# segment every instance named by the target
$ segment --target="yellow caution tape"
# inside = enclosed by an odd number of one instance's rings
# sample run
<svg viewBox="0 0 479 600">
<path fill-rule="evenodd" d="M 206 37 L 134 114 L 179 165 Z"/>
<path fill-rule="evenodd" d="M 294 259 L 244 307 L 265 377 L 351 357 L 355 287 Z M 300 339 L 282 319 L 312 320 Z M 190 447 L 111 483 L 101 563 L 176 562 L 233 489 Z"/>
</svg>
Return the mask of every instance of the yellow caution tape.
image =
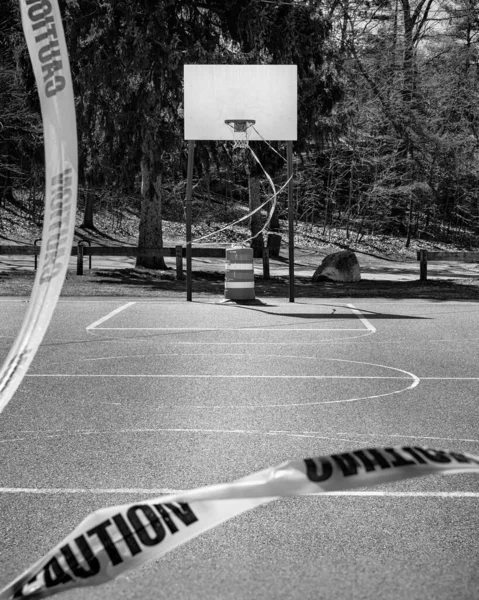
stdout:
<svg viewBox="0 0 479 600">
<path fill-rule="evenodd" d="M 319 494 L 381 484 L 434 474 L 479 473 L 479 457 L 456 452 L 408 446 L 369 448 L 343 453 L 286 462 L 276 467 L 269 468 L 228 484 L 213 485 L 182 493 L 99 510 L 93 513 L 78 525 L 76 529 L 46 555 L 0 593 L 0 600 L 31 597 L 40 599 L 74 587 L 96 585 L 109 581 L 127 570 L 158 558 L 187 541 L 239 514 L 284 496 Z"/>
<path fill-rule="evenodd" d="M 20 0 L 22 22 L 39 94 L 43 121 L 46 175 L 44 221 L 39 265 L 27 312 L 18 335 L 0 371 L 0 414 L 9 402 L 23 378 L 46 332 L 59 297 L 68 266 L 75 226 L 77 191 L 77 135 L 72 82 L 64 34 L 57 0 Z"/>
</svg>

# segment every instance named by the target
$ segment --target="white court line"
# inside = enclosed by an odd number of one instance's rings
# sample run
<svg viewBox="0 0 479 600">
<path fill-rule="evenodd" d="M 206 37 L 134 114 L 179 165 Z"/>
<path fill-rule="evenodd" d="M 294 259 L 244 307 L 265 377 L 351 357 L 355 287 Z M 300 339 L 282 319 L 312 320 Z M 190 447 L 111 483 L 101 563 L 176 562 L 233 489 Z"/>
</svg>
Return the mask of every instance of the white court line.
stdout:
<svg viewBox="0 0 479 600">
<path fill-rule="evenodd" d="M 292 328 L 288 327 L 284 328 L 276 327 L 265 328 L 257 327 L 239 327 L 235 328 L 229 327 L 225 328 L 215 327 L 129 327 L 125 328 L 121 327 L 97 327 L 101 324 L 125 308 L 134 303 L 134 302 L 126 305 L 110 313 L 106 316 L 86 328 L 91 329 L 115 331 L 211 331 L 252 331 L 256 332 L 269 331 L 299 331 L 303 332 L 316 331 L 335 332 L 339 331 L 352 332 L 358 332 L 363 330 L 356 328 L 309 328 L 305 327 L 299 328 Z M 358 318 L 370 334 L 376 333 L 376 329 L 368 320 L 361 311 L 352 304 L 346 304 L 344 308 L 349 308 L 354 315 Z M 281 313 L 270 313 L 276 316 L 282 317 Z"/>
<path fill-rule="evenodd" d="M 376 333 L 376 329 L 369 321 L 360 310 L 356 308 L 353 304 L 347 304 L 347 305 L 351 310 L 358 318 L 362 323 L 371 333 L 372 334 Z"/>
<path fill-rule="evenodd" d="M 211 358 L 217 358 L 216 354 L 212 355 L 208 355 L 204 353 L 177 353 L 168 352 L 164 353 L 133 354 L 123 355 L 104 356 L 80 359 L 79 362 L 110 360 L 116 360 L 125 358 L 129 360 L 141 358 L 149 358 L 168 357 L 185 358 L 194 356 L 197 357 L 202 357 L 211 360 Z M 271 354 L 266 354 L 256 355 L 249 353 L 241 352 L 243 353 L 227 353 L 221 353 L 221 357 L 240 357 L 246 360 L 248 359 L 256 361 L 259 358 L 264 359 L 268 358 L 279 359 L 294 359 L 318 361 L 318 357 L 316 356 L 293 355 Z"/>
<path fill-rule="evenodd" d="M 9 494 L 110 494 L 142 494 L 161 495 L 185 493 L 190 490 L 163 488 L 14 488 L 4 487 L 0 489 L 0 493 Z M 304 496 L 320 499 L 326 496 L 367 497 L 416 498 L 470 498 L 479 499 L 479 492 L 457 491 L 448 492 L 444 491 L 417 492 L 415 491 L 399 492 L 379 491 L 338 491 L 336 492 L 326 492 Z"/>
<path fill-rule="evenodd" d="M 293 408 L 301 406 L 320 406 L 332 404 L 346 403 L 383 398 L 414 389 L 421 381 L 419 377 L 405 370 L 384 365 L 341 359 L 322 359 L 325 360 L 384 368 L 401 374 L 393 376 L 372 376 L 308 375 L 235 375 L 177 374 L 141 374 L 137 373 L 129 374 L 60 374 L 56 373 L 48 374 L 41 374 L 27 373 L 26 377 L 89 378 L 128 378 L 133 379 L 146 378 L 169 379 L 244 379 L 261 379 L 265 380 L 272 379 L 285 379 L 324 380 L 328 379 L 347 380 L 399 380 L 406 379 L 410 380 L 411 384 L 401 389 L 379 394 L 355 397 L 339 400 L 327 400 L 311 402 L 304 402 L 289 404 L 283 403 L 236 405 L 205 405 L 195 406 L 196 409 L 228 409 L 237 408 L 262 409 L 279 407 L 288 408 Z"/>
<path fill-rule="evenodd" d="M 328 492 L 321 495 L 336 496 L 348 496 L 371 497 L 402 497 L 449 498 L 479 498 L 479 492 L 456 491 L 450 492 L 439 491 L 433 492 L 417 492 L 413 491 L 409 492 L 398 492 L 376 491 L 339 491 L 337 492 Z M 318 498 L 321 494 L 315 494 Z"/>
<path fill-rule="evenodd" d="M 112 297 L 110 299 L 103 297 L 99 297 L 101 298 L 93 299 L 90 298 L 80 299 L 60 298 L 58 303 L 62 304 L 69 303 L 79 303 L 83 304 L 90 303 L 115 304 L 118 302 L 118 298 Z M 21 298 L 18 299 L 14 297 L 10 298 L 0 297 L 0 302 L 4 302 L 6 303 L 10 302 L 23 303 L 29 303 L 29 299 Z"/>
<path fill-rule="evenodd" d="M 408 377 L 406 376 L 366 376 L 314 375 L 235 375 L 231 374 L 225 375 L 187 374 L 106 374 L 102 373 L 98 374 L 61 374 L 57 373 L 47 374 L 41 374 L 27 373 L 24 377 L 37 378 L 60 377 L 69 378 L 155 378 L 166 379 L 170 378 L 177 379 L 189 378 L 234 379 L 238 378 L 249 379 L 330 379 L 367 380 L 398 380 L 415 378 L 416 386 L 420 381 L 427 380 L 470 381 L 478 381 L 479 377 L 427 377 L 423 378 L 412 375 Z"/>
<path fill-rule="evenodd" d="M 96 299 L 75 299 L 63 298 L 59 300 L 59 303 L 78 303 L 83 304 L 90 303 L 113 304 L 117 304 L 120 298 L 116 297 L 106 297 L 102 298 L 100 297 Z"/>
<path fill-rule="evenodd" d="M 165 488 L 116 488 L 118 489 L 112 488 L 11 488 L 5 487 L 0 489 L 0 493 L 12 493 L 35 494 L 77 494 L 81 493 L 104 494 L 133 494 L 137 493 L 146 494 L 172 494 L 187 491 Z"/>
<path fill-rule="evenodd" d="M 237 328 L 229 327 L 222 328 L 204 327 L 129 327 L 125 328 L 115 327 L 94 327 L 98 330 L 109 330 L 132 331 L 227 331 L 252 331 L 256 332 L 269 331 L 300 331 L 304 332 L 317 331 L 323 331 L 348 332 L 355 331 L 353 332 L 363 331 L 362 329 L 354 328 L 355 329 L 345 328 L 288 328 L 271 328 L 241 327 Z M 89 326 L 87 329 L 91 328 L 93 326 Z"/>
<path fill-rule="evenodd" d="M 129 428 L 131 429 L 99 430 L 48 430 L 18 430 L 17 434 L 34 434 L 34 439 L 68 436 L 111 435 L 129 433 L 182 433 L 223 434 L 254 435 L 277 436 L 321 439 L 345 442 L 364 443 L 364 436 L 375 439 L 382 438 L 393 438 L 419 440 L 427 440 L 461 442 L 479 444 L 479 439 L 466 438 L 396 434 L 390 434 L 347 432 L 331 432 L 329 436 L 319 431 L 307 431 L 297 432 L 285 430 L 271 430 L 267 431 L 261 430 L 225 429 L 187 428 Z M 4 443 L 27 440 L 26 436 L 21 438 L 11 438 L 0 440 L 0 443 Z M 357 437 L 363 438 L 358 441 Z"/>
<path fill-rule="evenodd" d="M 129 429 L 101 430 L 76 430 L 78 431 L 63 430 L 29 431 L 26 433 L 34 433 L 33 439 L 49 439 L 57 437 L 72 436 L 108 435 L 110 436 L 128 434 L 154 434 L 163 433 L 216 434 L 232 434 L 249 436 L 254 435 L 275 436 L 299 438 L 308 438 L 346 442 L 351 442 L 360 444 L 364 440 L 357 440 L 343 437 L 339 438 L 335 435 L 331 436 L 326 436 L 308 432 L 269 431 L 253 430 L 243 430 L 239 429 L 233 430 L 196 428 L 131 428 Z M 16 438 L 3 441 L 20 441 L 27 438 Z"/>
<path fill-rule="evenodd" d="M 362 397 L 356 397 L 339 400 L 330 400 L 311 402 L 289 403 L 291 404 L 282 403 L 253 405 L 255 404 L 241 405 L 204 405 L 196 406 L 197 409 L 217 409 L 248 408 L 255 409 L 276 408 L 280 407 L 285 408 L 293 408 L 301 406 L 320 406 L 332 404 L 346 403 L 355 402 L 363 400 L 372 400 L 390 396 L 412 390 L 421 382 L 420 378 L 414 374 L 405 370 L 384 365 L 365 362 L 342 359 L 322 359 L 329 361 L 356 364 L 383 368 L 400 373 L 406 376 L 387 376 L 383 377 L 367 376 L 317 376 L 318 379 L 328 378 L 345 379 L 407 379 L 412 380 L 411 384 L 404 388 L 390 392 Z M 305 379 L 309 377 L 313 378 L 316 376 L 305 376 Z M 283 377 L 287 378 L 287 376 L 273 376 L 276 377 Z"/>
<path fill-rule="evenodd" d="M 365 376 L 315 375 L 233 375 L 235 374 L 221 375 L 191 374 L 126 374 L 122 373 L 116 374 L 106 374 L 102 373 L 98 374 L 37 374 L 27 373 L 25 377 L 40 377 L 49 378 L 47 377 L 95 378 L 99 377 L 104 378 L 154 378 L 167 379 L 171 378 L 176 379 L 190 378 L 195 379 L 203 378 L 210 379 L 234 379 L 238 378 L 249 379 L 342 379 L 355 380 L 360 379 L 383 380 L 381 379 L 392 380 L 411 380 L 411 377 L 401 376 Z"/>
<path fill-rule="evenodd" d="M 458 442 L 479 443 L 479 439 L 461 438 L 457 438 L 434 436 L 409 435 L 397 434 L 388 434 L 348 432 L 338 432 L 337 435 L 339 436 L 343 435 L 352 436 L 360 436 L 378 438 L 395 438 L 406 439 L 425 440 L 448 441 Z M 311 431 L 307 431 L 303 433 L 313 434 L 317 432 Z"/>
<path fill-rule="evenodd" d="M 86 327 L 87 332 L 89 330 L 95 329 L 101 324 L 113 317 L 115 315 L 131 306 L 135 304 L 135 302 L 129 302 L 115 309 L 103 317 Z"/>
<path fill-rule="evenodd" d="M 325 338 L 311 342 L 290 342 L 292 341 L 284 342 L 206 342 L 202 341 L 186 342 L 167 342 L 172 345 L 187 346 L 265 346 L 316 346 L 319 344 L 323 344 L 326 342 L 337 342 L 341 343 L 348 342 L 351 340 L 369 336 L 371 334 L 366 331 L 357 329 L 356 332 L 360 332 L 360 335 L 350 336 L 342 338 L 339 337 Z M 343 330 L 333 330 L 336 331 L 345 331 Z"/>
<path fill-rule="evenodd" d="M 472 380 L 474 381 L 479 380 L 479 377 L 423 377 L 422 376 L 421 381 L 426 380 L 450 380 L 454 381 L 459 380 L 457 381 L 465 380 L 463 381 Z"/>
</svg>

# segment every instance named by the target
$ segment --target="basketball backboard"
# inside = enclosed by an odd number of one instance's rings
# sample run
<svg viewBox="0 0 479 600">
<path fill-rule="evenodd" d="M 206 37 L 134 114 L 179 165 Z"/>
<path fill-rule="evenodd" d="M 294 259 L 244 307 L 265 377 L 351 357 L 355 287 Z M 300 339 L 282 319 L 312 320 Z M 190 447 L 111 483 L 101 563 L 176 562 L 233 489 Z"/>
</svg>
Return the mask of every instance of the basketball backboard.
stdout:
<svg viewBox="0 0 479 600">
<path fill-rule="evenodd" d="M 184 65 L 184 140 L 233 140 L 232 129 L 224 122 L 230 119 L 256 121 L 254 126 L 264 139 L 288 141 L 297 140 L 297 65 Z M 253 128 L 250 133 L 250 140 L 260 140 L 260 137 Z"/>
</svg>

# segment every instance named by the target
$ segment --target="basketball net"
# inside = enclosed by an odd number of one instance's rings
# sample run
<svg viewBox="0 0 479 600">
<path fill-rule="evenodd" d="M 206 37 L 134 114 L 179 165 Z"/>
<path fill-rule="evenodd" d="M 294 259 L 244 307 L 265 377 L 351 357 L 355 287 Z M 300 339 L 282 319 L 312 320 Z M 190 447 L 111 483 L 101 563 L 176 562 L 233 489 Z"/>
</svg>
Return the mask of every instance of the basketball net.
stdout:
<svg viewBox="0 0 479 600">
<path fill-rule="evenodd" d="M 251 127 L 255 124 L 255 120 L 226 120 L 225 123 L 232 129 L 233 135 L 233 151 L 237 148 L 244 149 L 249 146 L 249 138 L 251 130 Z"/>
</svg>

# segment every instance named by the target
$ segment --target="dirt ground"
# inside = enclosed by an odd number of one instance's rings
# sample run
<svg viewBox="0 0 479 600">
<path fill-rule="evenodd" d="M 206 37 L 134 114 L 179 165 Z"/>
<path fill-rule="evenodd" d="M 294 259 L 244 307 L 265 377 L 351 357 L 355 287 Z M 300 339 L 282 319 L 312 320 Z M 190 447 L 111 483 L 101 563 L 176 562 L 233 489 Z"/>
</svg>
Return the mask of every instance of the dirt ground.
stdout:
<svg viewBox="0 0 479 600">
<path fill-rule="evenodd" d="M 295 298 L 303 298 L 345 297 L 349 298 L 368 297 L 405 298 L 421 298 L 443 300 L 479 300 L 479 277 L 457 278 L 453 280 L 432 279 L 422 283 L 419 279 L 402 281 L 395 279 L 375 279 L 364 277 L 359 283 L 332 283 L 328 282 L 312 283 L 310 277 L 296 276 L 295 281 Z M 125 268 L 124 269 L 94 270 L 81 276 L 69 271 L 62 290 L 62 296 L 121 296 L 152 298 L 186 294 L 186 280 L 176 280 L 174 271 L 153 272 L 143 269 Z M 34 271 L 0 271 L 0 296 L 28 296 L 32 289 L 34 278 Z M 195 271 L 193 275 L 192 288 L 193 294 L 224 295 L 224 277 L 222 273 L 210 271 Z M 272 277 L 269 281 L 260 276 L 255 276 L 255 293 L 257 298 L 280 297 L 289 297 L 289 282 L 287 277 Z"/>
</svg>

